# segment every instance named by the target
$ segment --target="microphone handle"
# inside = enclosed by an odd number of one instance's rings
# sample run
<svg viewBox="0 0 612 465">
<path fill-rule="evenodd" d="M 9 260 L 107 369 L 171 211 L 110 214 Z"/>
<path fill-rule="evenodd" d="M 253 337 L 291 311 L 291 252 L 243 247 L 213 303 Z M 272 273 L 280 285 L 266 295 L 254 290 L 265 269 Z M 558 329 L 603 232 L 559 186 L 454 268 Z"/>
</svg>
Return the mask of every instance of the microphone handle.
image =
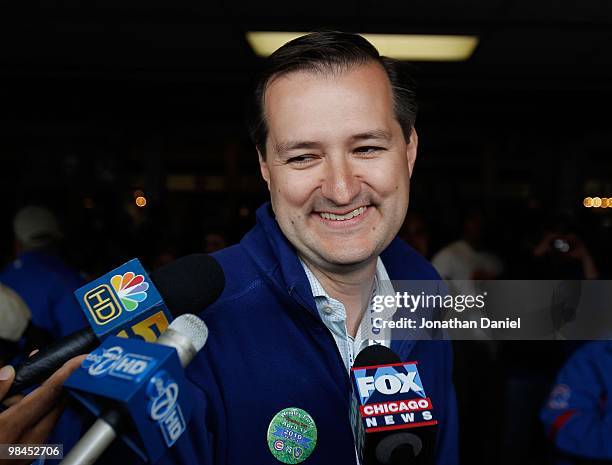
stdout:
<svg viewBox="0 0 612 465">
<path fill-rule="evenodd" d="M 93 465 L 118 436 L 124 415 L 118 410 L 110 408 L 106 410 L 102 414 L 64 458 L 60 465 Z M 197 351 L 193 346 L 190 339 L 172 328 L 168 328 L 158 339 L 155 343 L 174 348 L 177 352 L 178 357 L 182 367 L 185 368 L 196 355 Z"/>
<path fill-rule="evenodd" d="M 15 380 L 10 389 L 7 397 L 18 393 L 36 384 L 40 384 L 60 368 L 67 361 L 75 356 L 91 352 L 99 343 L 95 334 L 91 328 L 85 328 L 62 338 L 40 350 L 34 355 L 25 360 L 16 370 Z"/>
<path fill-rule="evenodd" d="M 108 410 L 91 426 L 85 434 L 62 461 L 60 465 L 93 465 L 117 437 L 122 417 L 121 413 L 115 410 Z"/>
</svg>

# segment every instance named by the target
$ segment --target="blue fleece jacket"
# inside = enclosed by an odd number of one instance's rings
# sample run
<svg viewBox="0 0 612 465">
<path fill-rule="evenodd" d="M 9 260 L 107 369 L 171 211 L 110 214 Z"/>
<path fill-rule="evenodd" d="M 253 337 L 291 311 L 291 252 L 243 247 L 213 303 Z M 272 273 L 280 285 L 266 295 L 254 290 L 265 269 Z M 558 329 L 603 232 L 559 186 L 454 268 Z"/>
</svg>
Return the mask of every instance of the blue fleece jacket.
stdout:
<svg viewBox="0 0 612 465">
<path fill-rule="evenodd" d="M 159 463 L 166 464 L 239 465 L 279 465 L 269 450 L 266 437 L 269 423 L 277 412 L 289 407 L 297 407 L 309 413 L 316 423 L 318 438 L 314 451 L 304 463 L 308 465 L 354 465 L 356 460 L 348 412 L 350 391 L 349 377 L 332 335 L 321 320 L 306 276 L 294 249 L 281 232 L 268 202 L 257 211 L 257 225 L 238 244 L 214 254 L 226 274 L 226 287 L 219 300 L 201 314 L 209 328 L 209 341 L 186 370 L 195 387 L 196 408 L 187 431 Z M 437 443 L 437 464 L 452 465 L 457 463 L 457 428 L 456 405 L 451 377 L 452 351 L 449 341 L 411 341 L 393 340 L 391 347 L 404 361 L 418 360 L 421 380 L 432 401 L 439 424 Z M 407 245 L 395 239 L 381 256 L 391 280 L 436 280 L 440 278 L 431 265 Z"/>
<path fill-rule="evenodd" d="M 558 375 L 557 383 L 541 413 L 541 418 L 551 439 L 559 451 L 568 455 L 569 463 L 574 463 L 571 458 L 612 461 L 612 407 L 611 403 L 612 383 L 612 341 L 599 341 L 586 344 L 575 352 Z"/>
</svg>

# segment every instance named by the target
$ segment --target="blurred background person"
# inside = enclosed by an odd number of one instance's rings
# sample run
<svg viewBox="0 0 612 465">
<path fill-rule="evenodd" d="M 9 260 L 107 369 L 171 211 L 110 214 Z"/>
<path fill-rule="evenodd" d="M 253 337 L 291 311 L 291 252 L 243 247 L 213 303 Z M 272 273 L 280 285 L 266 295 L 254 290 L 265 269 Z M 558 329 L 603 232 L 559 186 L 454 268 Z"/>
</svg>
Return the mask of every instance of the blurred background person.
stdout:
<svg viewBox="0 0 612 465">
<path fill-rule="evenodd" d="M 74 291 L 85 283 L 84 277 L 66 263 L 61 253 L 64 235 L 56 215 L 46 207 L 35 205 L 28 205 L 19 210 L 13 219 L 14 245 L 15 259 L 0 272 L 0 281 L 14 290 L 25 301 L 31 312 L 31 324 L 20 342 L 21 349 L 19 355 L 11 362 L 17 364 L 34 349 L 44 347 L 54 339 L 67 335 L 86 326 L 87 321 L 73 294 Z M 59 408 L 53 409 L 52 422 L 57 425 L 48 438 L 51 443 L 58 443 L 66 437 L 74 441 L 80 432 L 72 429 L 74 420 L 78 415 L 77 410 Z"/>
<path fill-rule="evenodd" d="M 462 233 L 461 238 L 444 247 L 433 256 L 432 263 L 443 278 L 447 280 L 469 280 L 494 279 L 500 276 L 503 271 L 502 261 L 495 255 L 484 250 L 484 221 L 482 211 L 476 208 L 471 208 L 464 213 L 462 220 Z"/>
<path fill-rule="evenodd" d="M 14 291 L 0 283 L 0 365 L 4 365 L 17 355 L 20 350 L 20 341 L 30 323 L 31 317 L 31 312 L 23 300 Z"/>
<path fill-rule="evenodd" d="M 460 425 L 460 441 L 463 445 L 462 457 L 480 460 L 484 463 L 494 463 L 499 445 L 497 441 L 499 436 L 498 424 L 492 425 L 489 419 L 500 415 L 499 393 L 500 389 L 500 371 L 496 360 L 497 342 L 490 340 L 489 334 L 481 329 L 470 330 L 472 340 L 458 340 L 453 342 L 455 367 L 454 377 L 456 386 Z M 484 215 L 479 208 L 473 207 L 465 210 L 461 218 L 461 238 L 445 246 L 433 256 L 432 263 L 438 272 L 448 283 L 450 292 L 456 295 L 478 295 L 478 290 L 472 281 L 498 278 L 504 270 L 501 260 L 492 253 L 485 251 L 485 234 Z M 476 309 L 472 309 L 461 317 L 466 320 L 479 320 L 483 315 Z M 488 374 L 484 377 L 474 377 L 472 369 L 476 360 L 481 371 Z M 478 437 L 478 441 L 470 440 L 474 436 Z M 485 410 L 481 405 L 488 405 Z"/>
<path fill-rule="evenodd" d="M 577 235 L 576 228 L 570 218 L 563 216 L 551 221 L 545 228 L 539 240 L 534 246 L 532 252 L 532 266 L 530 267 L 532 276 L 541 279 L 598 279 L 599 275 L 598 268 L 588 248 L 582 238 Z"/>
<path fill-rule="evenodd" d="M 551 389 L 549 397 L 541 412 L 541 418 L 547 434 L 555 449 L 556 461 L 557 465 L 607 463 L 612 463 L 612 377 L 612 342 L 608 341 L 589 342 L 574 353 L 560 371 L 555 386 Z"/>
<path fill-rule="evenodd" d="M 60 243 L 63 237 L 58 220 L 52 212 L 43 206 L 24 206 L 14 217 L 13 225 L 15 241 L 15 259 L 0 272 L 0 281 L 11 288 L 24 300 L 31 312 L 33 325 L 42 330 L 46 331 L 51 339 L 60 337 L 86 326 L 86 320 L 72 292 L 84 283 L 84 279 L 78 272 L 67 265 L 60 255 Z M 35 344 L 40 347 L 46 345 L 42 337 Z"/>
<path fill-rule="evenodd" d="M 510 341 L 503 344 L 499 354 L 499 363 L 503 366 L 505 391 L 503 403 L 505 410 L 503 417 L 501 447 L 504 463 L 515 463 L 530 460 L 538 456 L 540 461 L 550 454 L 546 441 L 546 434 L 541 424 L 531 413 L 544 402 L 554 383 L 558 372 L 571 355 L 583 344 L 579 341 L 563 340 L 562 327 L 575 319 L 582 279 L 598 279 L 599 272 L 586 244 L 578 235 L 578 229 L 569 214 L 550 214 L 539 218 L 532 218 L 532 235 L 523 243 L 522 266 L 514 272 L 517 279 L 562 280 L 558 285 L 550 309 L 552 336 L 556 341 Z"/>
</svg>

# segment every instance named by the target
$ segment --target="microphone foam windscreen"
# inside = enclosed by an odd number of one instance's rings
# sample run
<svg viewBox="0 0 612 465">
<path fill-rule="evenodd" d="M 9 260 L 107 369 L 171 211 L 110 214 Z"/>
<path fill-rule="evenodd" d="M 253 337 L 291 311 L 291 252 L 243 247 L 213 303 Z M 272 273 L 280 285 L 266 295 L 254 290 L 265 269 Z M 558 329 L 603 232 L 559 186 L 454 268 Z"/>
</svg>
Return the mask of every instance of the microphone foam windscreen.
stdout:
<svg viewBox="0 0 612 465">
<path fill-rule="evenodd" d="M 208 329 L 205 323 L 198 317 L 192 314 L 183 314 L 173 320 L 169 327 L 171 329 L 190 339 L 190 340 L 196 351 L 200 351 L 205 344 L 208 336 Z"/>
<path fill-rule="evenodd" d="M 371 345 L 359 352 L 354 362 L 353 367 L 362 367 L 400 363 L 401 361 L 399 357 L 390 349 L 383 345 Z"/>
<path fill-rule="evenodd" d="M 176 260 L 152 272 L 150 276 L 169 309 L 174 316 L 189 313 L 197 314 L 215 301 L 221 294 L 225 286 L 225 278 L 222 268 L 214 258 L 206 254 L 191 254 Z"/>
</svg>

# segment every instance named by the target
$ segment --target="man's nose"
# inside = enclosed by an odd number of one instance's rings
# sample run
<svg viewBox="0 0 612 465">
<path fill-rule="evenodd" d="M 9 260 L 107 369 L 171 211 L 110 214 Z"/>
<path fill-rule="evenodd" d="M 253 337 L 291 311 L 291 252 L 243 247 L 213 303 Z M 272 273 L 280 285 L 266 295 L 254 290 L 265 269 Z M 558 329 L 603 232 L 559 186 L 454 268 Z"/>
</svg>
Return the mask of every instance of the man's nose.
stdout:
<svg viewBox="0 0 612 465">
<path fill-rule="evenodd" d="M 322 185 L 322 194 L 337 205 L 349 205 L 360 192 L 360 181 L 350 161 L 345 156 L 340 157 L 328 157 L 325 175 Z"/>
</svg>

